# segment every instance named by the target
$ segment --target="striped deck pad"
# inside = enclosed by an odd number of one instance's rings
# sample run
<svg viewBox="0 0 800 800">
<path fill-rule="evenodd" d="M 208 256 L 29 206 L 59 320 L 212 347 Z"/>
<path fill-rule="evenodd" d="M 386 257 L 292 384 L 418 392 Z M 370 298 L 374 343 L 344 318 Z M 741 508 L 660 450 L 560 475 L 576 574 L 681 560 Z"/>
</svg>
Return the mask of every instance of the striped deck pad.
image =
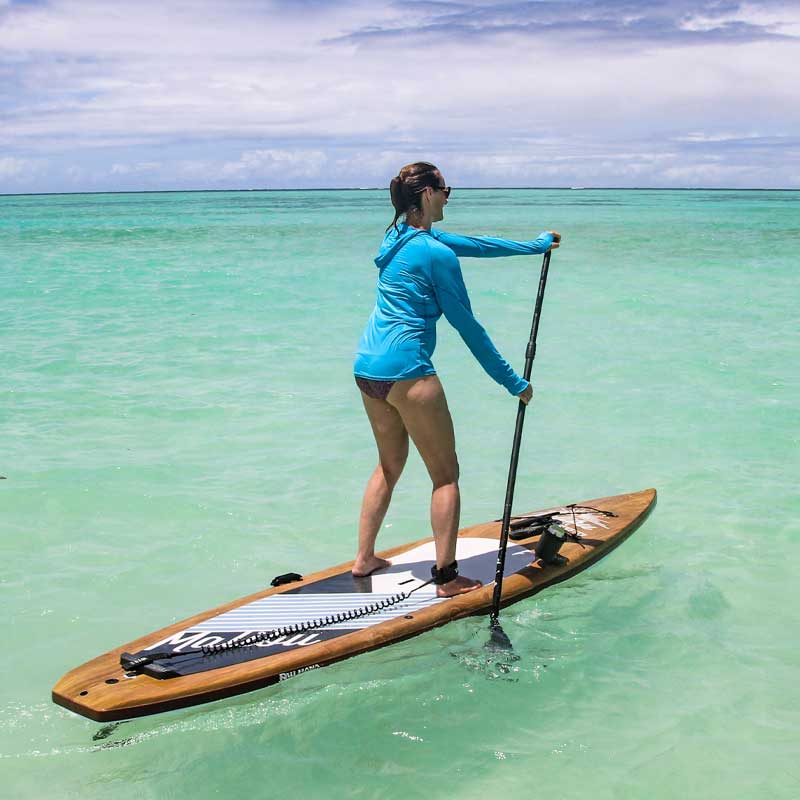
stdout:
<svg viewBox="0 0 800 800">
<path fill-rule="evenodd" d="M 252 660 L 325 641 L 410 614 L 422 608 L 448 600 L 436 596 L 434 584 L 423 586 L 406 600 L 356 619 L 329 624 L 259 644 L 205 656 L 201 651 L 203 647 L 246 637 L 255 632 L 270 631 L 280 627 L 310 622 L 349 610 L 357 610 L 420 586 L 430 579 L 431 567 L 435 560 L 434 542 L 428 542 L 392 558 L 392 566 L 365 578 L 354 578 L 349 572 L 260 599 L 207 619 L 169 637 L 155 642 L 137 653 L 141 656 L 153 651 L 181 654 L 178 658 L 165 661 L 177 674 L 186 675 Z M 460 538 L 457 552 L 460 574 L 490 583 L 494 580 L 498 542 L 495 538 Z M 504 574 L 508 576 L 532 562 L 529 548 L 513 545 L 508 546 Z"/>
</svg>

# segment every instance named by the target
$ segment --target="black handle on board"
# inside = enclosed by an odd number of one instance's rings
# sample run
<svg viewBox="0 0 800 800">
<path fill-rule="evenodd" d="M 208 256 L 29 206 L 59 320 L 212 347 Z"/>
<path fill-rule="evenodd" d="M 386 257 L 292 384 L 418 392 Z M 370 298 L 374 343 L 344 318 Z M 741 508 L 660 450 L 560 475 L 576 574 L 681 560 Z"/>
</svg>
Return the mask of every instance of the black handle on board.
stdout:
<svg viewBox="0 0 800 800">
<path fill-rule="evenodd" d="M 526 404 L 520 400 L 518 408 L 509 471 L 497 563 L 490 624 L 493 628 L 498 626 L 503 577 L 516 477 L 526 408 Z M 551 254 L 549 249 L 544 255 L 530 337 L 526 351 L 526 358 L 523 376 L 529 382 L 536 351 L 536 340 Z"/>
</svg>

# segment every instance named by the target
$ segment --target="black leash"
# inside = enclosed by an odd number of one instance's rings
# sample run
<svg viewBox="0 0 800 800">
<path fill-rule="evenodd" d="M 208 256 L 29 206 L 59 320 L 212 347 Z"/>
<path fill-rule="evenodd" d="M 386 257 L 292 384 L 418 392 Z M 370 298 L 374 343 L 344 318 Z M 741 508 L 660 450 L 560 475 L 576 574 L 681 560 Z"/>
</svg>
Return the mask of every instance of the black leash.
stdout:
<svg viewBox="0 0 800 800">
<path fill-rule="evenodd" d="M 260 631 L 243 638 L 201 647 L 202 651 L 205 655 L 211 655 L 270 641 L 293 634 L 301 633 L 360 618 L 380 611 L 407 600 L 416 591 L 431 583 L 431 579 L 407 592 L 402 591 L 389 597 L 378 600 L 359 608 L 338 612 L 315 619 L 277 628 L 271 631 Z"/>
<path fill-rule="evenodd" d="M 215 644 L 202 646 L 200 652 L 178 653 L 169 651 L 152 653 L 137 656 L 130 653 L 121 653 L 120 663 L 124 670 L 136 672 L 157 661 L 183 661 L 205 656 L 211 656 L 276 640 L 283 637 L 306 632 L 373 614 L 409 599 L 412 594 L 432 582 L 433 578 L 407 591 L 403 591 L 382 599 L 374 601 L 360 608 L 348 610 L 286 626 L 282 626 L 269 631 L 256 631 L 246 636 Z"/>
<path fill-rule="evenodd" d="M 518 407 L 509 471 L 497 564 L 490 620 L 491 639 L 493 643 L 510 650 L 511 643 L 499 623 L 499 615 L 502 592 L 502 585 L 517 470 L 526 406 L 520 399 Z M 530 381 L 533 361 L 536 353 L 536 341 L 551 254 L 549 249 L 544 255 L 529 342 L 526 351 L 526 358 L 523 376 L 525 380 Z"/>
</svg>

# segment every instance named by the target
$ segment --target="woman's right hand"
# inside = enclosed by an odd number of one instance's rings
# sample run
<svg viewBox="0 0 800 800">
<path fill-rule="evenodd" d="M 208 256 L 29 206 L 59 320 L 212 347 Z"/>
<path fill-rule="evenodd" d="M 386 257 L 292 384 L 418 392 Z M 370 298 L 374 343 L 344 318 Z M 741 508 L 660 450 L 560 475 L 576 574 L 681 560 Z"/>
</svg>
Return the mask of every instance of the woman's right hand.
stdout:
<svg viewBox="0 0 800 800">
<path fill-rule="evenodd" d="M 524 391 L 517 396 L 525 405 L 528 405 L 532 398 L 533 392 L 532 386 L 530 382 Z"/>
<path fill-rule="evenodd" d="M 548 231 L 554 238 L 553 242 L 551 245 L 550 249 L 555 249 L 559 247 L 561 240 L 561 236 L 558 232 L 554 231 Z"/>
</svg>

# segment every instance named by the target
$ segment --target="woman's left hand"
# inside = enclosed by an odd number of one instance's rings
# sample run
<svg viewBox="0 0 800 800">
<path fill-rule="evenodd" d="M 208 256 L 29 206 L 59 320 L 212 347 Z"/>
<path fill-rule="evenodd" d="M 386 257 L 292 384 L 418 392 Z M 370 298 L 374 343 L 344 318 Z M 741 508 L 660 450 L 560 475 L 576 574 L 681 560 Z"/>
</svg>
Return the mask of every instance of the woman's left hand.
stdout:
<svg viewBox="0 0 800 800">
<path fill-rule="evenodd" d="M 559 247 L 561 240 L 561 236 L 558 232 L 554 231 L 548 231 L 554 238 L 553 242 L 549 249 L 555 249 Z"/>
</svg>

